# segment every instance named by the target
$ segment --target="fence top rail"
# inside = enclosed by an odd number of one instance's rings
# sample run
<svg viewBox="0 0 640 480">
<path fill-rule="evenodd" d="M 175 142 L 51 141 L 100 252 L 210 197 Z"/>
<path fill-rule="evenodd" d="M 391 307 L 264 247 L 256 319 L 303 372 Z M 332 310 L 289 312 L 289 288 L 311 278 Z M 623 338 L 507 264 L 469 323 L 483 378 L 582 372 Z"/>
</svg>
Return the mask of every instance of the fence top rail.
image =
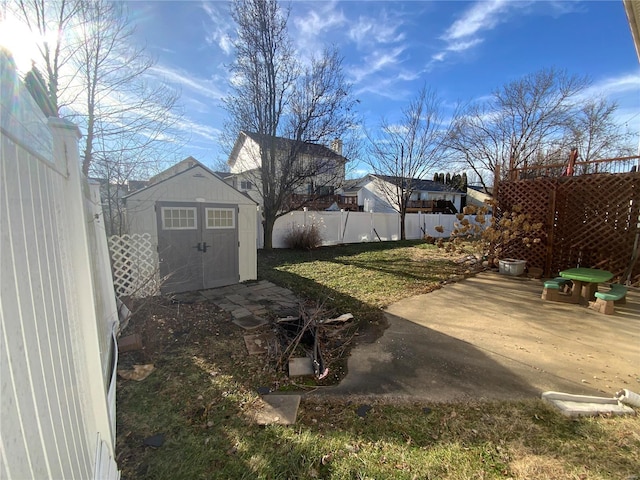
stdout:
<svg viewBox="0 0 640 480">
<path fill-rule="evenodd" d="M 640 160 L 640 155 L 636 155 L 632 156 L 625 156 L 606 159 L 600 159 L 584 161 L 575 163 L 575 167 L 583 165 L 601 164 L 605 163 L 624 162 L 634 160 Z M 567 163 L 562 163 L 560 164 L 529 165 L 527 165 L 511 169 L 515 172 L 520 172 L 536 170 L 559 169 L 567 168 Z"/>
</svg>

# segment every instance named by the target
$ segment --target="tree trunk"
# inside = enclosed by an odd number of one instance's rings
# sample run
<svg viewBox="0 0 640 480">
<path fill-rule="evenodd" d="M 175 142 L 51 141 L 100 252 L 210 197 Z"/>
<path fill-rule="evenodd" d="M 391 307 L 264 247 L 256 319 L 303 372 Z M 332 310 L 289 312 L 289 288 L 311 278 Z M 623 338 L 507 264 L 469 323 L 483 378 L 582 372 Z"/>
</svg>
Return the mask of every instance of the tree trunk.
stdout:
<svg viewBox="0 0 640 480">
<path fill-rule="evenodd" d="M 274 226 L 276 219 L 275 215 L 268 213 L 265 210 L 263 225 L 264 229 L 263 250 L 273 250 L 273 244 L 272 242 Z"/>
<path fill-rule="evenodd" d="M 400 239 L 402 240 L 406 240 L 405 223 L 406 212 L 401 210 L 400 215 Z"/>
</svg>

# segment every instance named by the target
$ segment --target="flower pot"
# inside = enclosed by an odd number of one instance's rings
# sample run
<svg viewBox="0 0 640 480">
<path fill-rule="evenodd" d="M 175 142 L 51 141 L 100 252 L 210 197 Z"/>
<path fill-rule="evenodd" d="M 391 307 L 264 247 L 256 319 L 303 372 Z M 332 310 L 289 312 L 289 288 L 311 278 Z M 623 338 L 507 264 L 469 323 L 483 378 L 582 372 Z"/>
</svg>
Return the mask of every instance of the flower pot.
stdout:
<svg viewBox="0 0 640 480">
<path fill-rule="evenodd" d="M 506 258 L 508 259 L 499 259 L 499 273 L 508 275 L 518 276 L 523 274 L 525 269 L 526 260 L 521 260 Z"/>
</svg>

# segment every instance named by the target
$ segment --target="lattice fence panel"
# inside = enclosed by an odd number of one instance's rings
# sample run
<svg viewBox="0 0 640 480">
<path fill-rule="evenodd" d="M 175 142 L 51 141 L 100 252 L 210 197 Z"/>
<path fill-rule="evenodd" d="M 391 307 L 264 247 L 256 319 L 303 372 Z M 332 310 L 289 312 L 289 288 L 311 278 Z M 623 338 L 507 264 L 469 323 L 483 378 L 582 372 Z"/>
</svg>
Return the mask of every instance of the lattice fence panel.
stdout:
<svg viewBox="0 0 640 480">
<path fill-rule="evenodd" d="M 512 210 L 515 205 L 520 205 L 526 213 L 530 214 L 534 222 L 542 222 L 544 226 L 540 234 L 541 242 L 528 248 L 521 241 L 510 244 L 504 253 L 505 257 L 525 259 L 529 266 L 543 267 L 546 276 L 554 275 L 561 270 L 577 266 L 601 268 L 611 271 L 618 282 L 626 280 L 623 276 L 630 266 L 640 228 L 640 173 L 584 175 L 576 177 L 542 178 L 501 183 L 499 187 L 497 215 Z M 632 271 L 632 285 L 640 285 L 640 261 L 637 261 Z"/>
<path fill-rule="evenodd" d="M 148 233 L 108 237 L 108 241 L 111 258 L 114 286 L 118 295 L 131 296 L 140 298 L 159 294 L 160 281 L 159 274 L 157 254 Z"/>
<path fill-rule="evenodd" d="M 542 223 L 542 229 L 530 232 L 530 238 L 540 238 L 540 243 L 525 244 L 520 239 L 512 241 L 504 247 L 502 256 L 506 258 L 513 258 L 526 260 L 529 267 L 545 268 L 545 261 L 549 248 L 549 241 L 551 237 L 552 224 L 549 213 L 553 203 L 554 179 L 542 178 L 533 181 L 526 181 L 504 182 L 499 184 L 498 204 L 495 218 L 501 218 L 504 213 L 513 211 L 518 208 L 523 212 L 530 215 L 530 224 Z"/>
<path fill-rule="evenodd" d="M 601 174 L 564 178 L 558 181 L 556 208 L 558 218 L 551 261 L 551 271 L 558 271 L 578 265 L 588 267 L 601 268 L 611 271 L 617 278 L 621 278 L 629 266 L 638 229 L 640 209 L 640 175 L 636 174 L 616 175 L 612 174 Z M 640 265 L 636 265 L 635 276 L 640 275 Z"/>
</svg>

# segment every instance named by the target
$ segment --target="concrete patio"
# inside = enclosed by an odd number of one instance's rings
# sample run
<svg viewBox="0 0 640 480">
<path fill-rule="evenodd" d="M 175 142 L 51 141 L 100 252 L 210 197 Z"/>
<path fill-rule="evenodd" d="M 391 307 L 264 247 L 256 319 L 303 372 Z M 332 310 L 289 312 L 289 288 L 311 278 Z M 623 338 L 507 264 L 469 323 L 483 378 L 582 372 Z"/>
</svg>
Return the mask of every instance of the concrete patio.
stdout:
<svg viewBox="0 0 640 480">
<path fill-rule="evenodd" d="M 542 281 L 490 273 L 483 273 L 427 294 L 406 299 L 390 306 L 385 312 L 390 326 L 376 342 L 356 346 L 348 362 L 348 374 L 340 385 L 319 390 L 315 394 L 447 402 L 476 399 L 516 399 L 538 397 L 541 392 L 550 390 L 576 394 L 613 396 L 621 387 L 640 392 L 640 291 L 630 289 L 626 304 L 616 305 L 615 315 L 604 315 L 579 305 L 541 301 Z"/>
</svg>

